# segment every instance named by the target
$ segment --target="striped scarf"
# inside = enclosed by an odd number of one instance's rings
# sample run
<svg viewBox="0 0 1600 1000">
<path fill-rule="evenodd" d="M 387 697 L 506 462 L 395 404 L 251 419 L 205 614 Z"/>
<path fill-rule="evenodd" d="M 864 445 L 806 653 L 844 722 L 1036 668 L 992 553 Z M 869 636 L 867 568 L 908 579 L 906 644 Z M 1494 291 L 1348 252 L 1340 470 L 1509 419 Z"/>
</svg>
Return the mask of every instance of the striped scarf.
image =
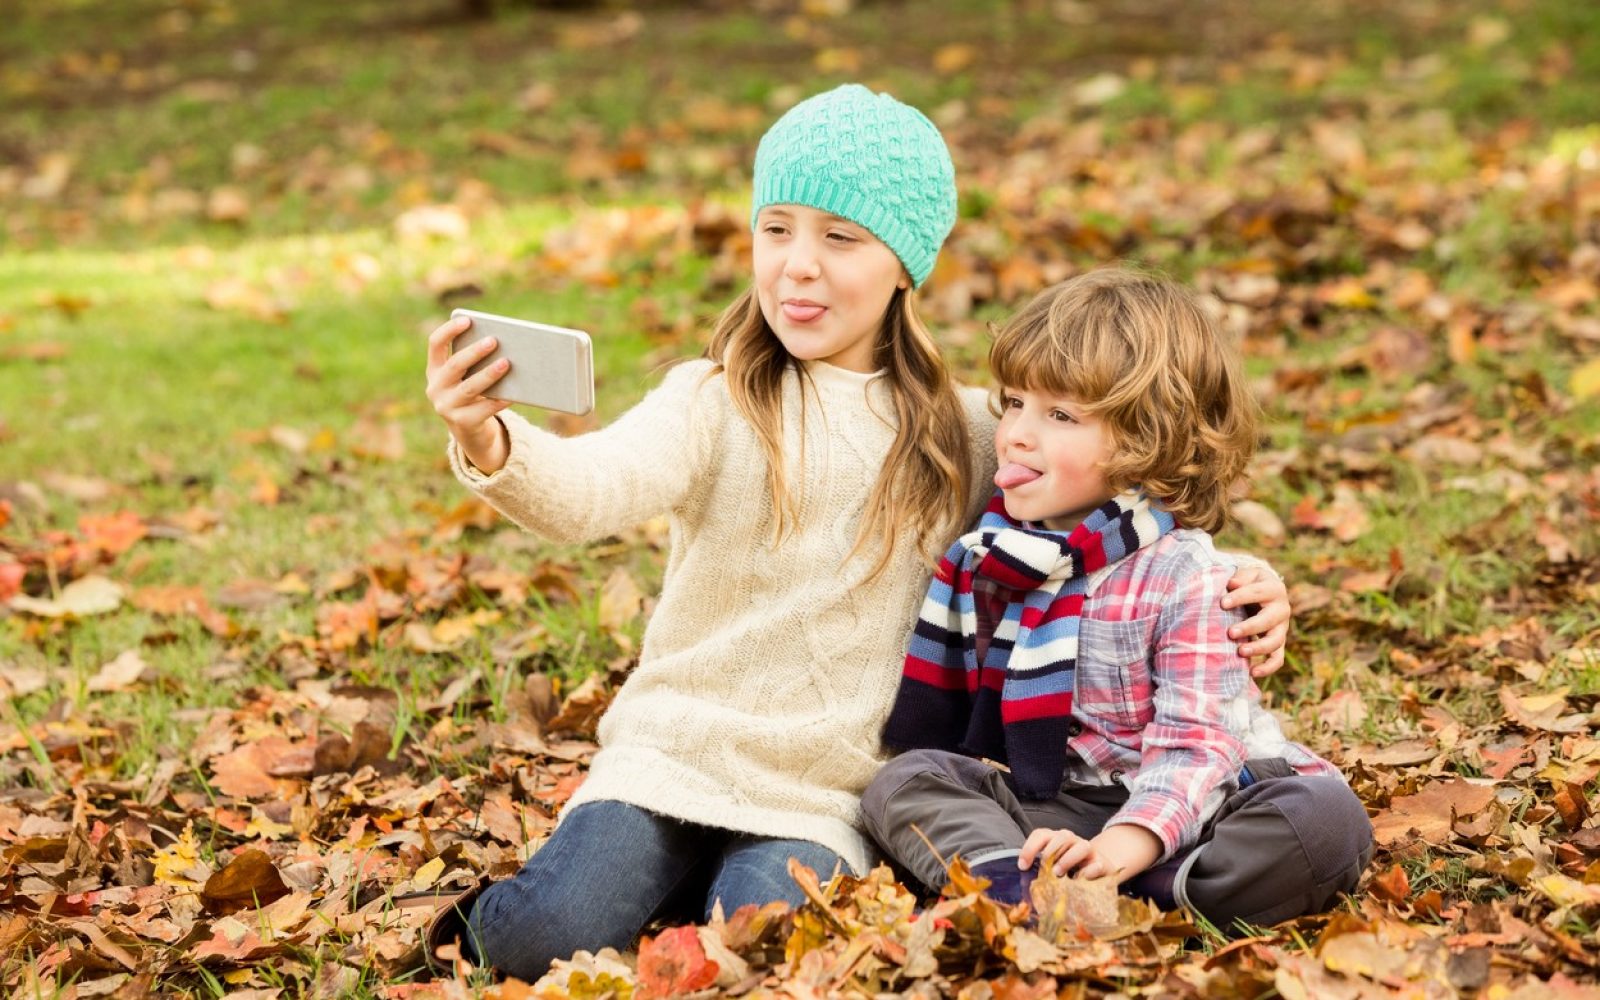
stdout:
<svg viewBox="0 0 1600 1000">
<path fill-rule="evenodd" d="M 1107 501 L 1068 534 L 1017 523 L 1006 516 L 1002 492 L 997 490 L 976 528 L 953 543 L 937 568 L 912 635 L 897 697 L 884 730 L 884 744 L 897 749 L 929 748 L 956 751 L 1008 763 L 1018 792 L 1023 798 L 1044 799 L 1058 794 L 1066 767 L 1080 620 L 1089 574 L 1159 539 L 1176 526 L 1171 515 L 1152 506 L 1141 492 L 1123 493 Z M 982 663 L 977 658 L 978 630 L 993 628 Z"/>
</svg>

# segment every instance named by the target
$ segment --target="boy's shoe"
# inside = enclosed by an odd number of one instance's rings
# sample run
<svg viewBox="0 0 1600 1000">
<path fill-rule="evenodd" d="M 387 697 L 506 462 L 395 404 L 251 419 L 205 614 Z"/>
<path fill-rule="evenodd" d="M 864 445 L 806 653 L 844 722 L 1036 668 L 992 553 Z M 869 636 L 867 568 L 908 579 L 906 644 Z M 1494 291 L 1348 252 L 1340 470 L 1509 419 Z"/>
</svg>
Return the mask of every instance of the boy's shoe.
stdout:
<svg viewBox="0 0 1600 1000">
<path fill-rule="evenodd" d="M 990 885 L 983 893 L 994 901 L 1007 906 L 1013 906 L 1030 898 L 1030 889 L 1037 873 L 1037 866 L 1019 871 L 1015 855 L 972 865 L 971 873 L 989 879 Z"/>
</svg>

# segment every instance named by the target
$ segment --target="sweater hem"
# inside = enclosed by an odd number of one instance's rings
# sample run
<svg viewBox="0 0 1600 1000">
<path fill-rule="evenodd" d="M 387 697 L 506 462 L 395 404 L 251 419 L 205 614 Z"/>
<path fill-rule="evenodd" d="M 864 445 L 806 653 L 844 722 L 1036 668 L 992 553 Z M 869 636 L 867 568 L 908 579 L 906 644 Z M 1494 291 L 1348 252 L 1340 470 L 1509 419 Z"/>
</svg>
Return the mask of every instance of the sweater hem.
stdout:
<svg viewBox="0 0 1600 1000">
<path fill-rule="evenodd" d="M 646 785 L 626 778 L 607 778 L 592 772 L 563 808 L 562 818 L 574 808 L 592 801 L 618 801 L 676 820 L 763 837 L 805 840 L 822 845 L 838 854 L 856 875 L 865 875 L 880 858 L 863 832 L 844 820 L 821 815 L 687 795 L 686 788 L 704 782 L 703 776 L 686 770 L 660 755 L 646 752 L 623 765 L 614 759 L 606 770 L 615 774 L 619 767 L 630 772 L 652 774 L 655 779 Z M 825 880 L 828 873 L 817 873 Z"/>
</svg>

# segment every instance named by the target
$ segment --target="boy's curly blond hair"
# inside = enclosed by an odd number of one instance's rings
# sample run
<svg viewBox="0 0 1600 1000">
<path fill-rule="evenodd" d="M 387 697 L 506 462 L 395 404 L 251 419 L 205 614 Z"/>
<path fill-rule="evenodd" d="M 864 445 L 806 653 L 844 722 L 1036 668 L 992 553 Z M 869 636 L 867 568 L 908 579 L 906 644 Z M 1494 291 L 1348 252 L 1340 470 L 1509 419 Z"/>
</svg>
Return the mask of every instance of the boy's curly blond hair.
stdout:
<svg viewBox="0 0 1600 1000">
<path fill-rule="evenodd" d="M 1188 289 L 1168 279 L 1119 265 L 1085 273 L 1042 291 L 997 332 L 988 355 L 991 369 L 1000 386 L 1068 397 L 1102 420 L 1112 443 L 1112 455 L 1102 471 L 1110 488 L 1120 491 L 1138 487 L 1172 513 L 1180 525 L 1216 532 L 1228 523 L 1230 495 L 1256 448 L 1260 410 L 1245 385 L 1239 351 Z"/>
</svg>

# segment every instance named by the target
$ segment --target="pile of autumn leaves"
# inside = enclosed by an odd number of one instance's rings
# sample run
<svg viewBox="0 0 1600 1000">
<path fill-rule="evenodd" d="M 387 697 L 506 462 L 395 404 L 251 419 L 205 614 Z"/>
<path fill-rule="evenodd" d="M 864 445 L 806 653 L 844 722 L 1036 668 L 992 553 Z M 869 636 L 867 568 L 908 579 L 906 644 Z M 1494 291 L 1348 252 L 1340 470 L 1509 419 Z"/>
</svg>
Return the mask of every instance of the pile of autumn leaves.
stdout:
<svg viewBox="0 0 1600 1000">
<path fill-rule="evenodd" d="M 1048 997 L 1101 995 L 1347 997 L 1477 995 L 1490 981 L 1490 960 L 1484 951 L 1458 950 L 1381 917 L 1338 914 L 1304 921 L 1281 934 L 1240 940 L 1207 955 L 1185 948 L 1199 932 L 1182 914 L 1162 913 L 1144 901 L 1121 896 L 1108 880 L 1077 880 L 1043 872 L 1029 902 L 1007 909 L 981 894 L 987 884 L 956 860 L 943 896 L 925 908 L 881 866 L 861 879 L 841 875 L 822 886 L 810 870 L 791 862 L 791 874 L 805 891 L 808 902 L 792 912 L 783 904 L 747 908 L 699 927 L 674 927 L 642 940 L 636 955 L 579 952 L 532 985 L 510 980 L 485 993 L 500 1000 L 624 1000 L 717 995 L 817 998 L 845 995 L 868 996 L 958 997 L 962 1000 L 1041 1000 Z M 1492 995 L 1509 1000 L 1596 995 L 1559 973 L 1549 981 L 1497 986 Z M 470 996 L 465 979 L 439 984 L 437 996 Z M 1504 939 L 1528 929 L 1495 927 L 1479 937 Z"/>
</svg>

